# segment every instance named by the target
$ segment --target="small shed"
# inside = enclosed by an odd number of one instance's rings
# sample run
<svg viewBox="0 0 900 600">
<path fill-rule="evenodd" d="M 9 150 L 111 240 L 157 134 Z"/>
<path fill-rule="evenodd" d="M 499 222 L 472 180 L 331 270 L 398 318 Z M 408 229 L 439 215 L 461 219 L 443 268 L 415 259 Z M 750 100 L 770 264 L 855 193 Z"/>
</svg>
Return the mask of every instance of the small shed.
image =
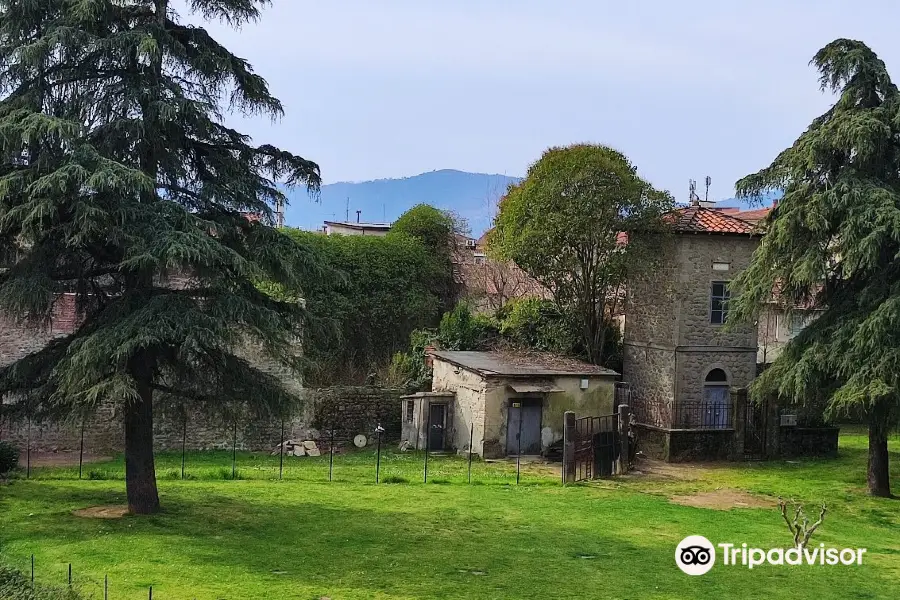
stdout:
<svg viewBox="0 0 900 600">
<path fill-rule="evenodd" d="M 564 412 L 573 411 L 579 416 L 599 416 L 614 413 L 614 388 L 618 372 L 598 366 L 546 353 L 483 352 L 467 351 L 432 351 L 433 377 L 432 392 L 404 397 L 403 436 L 412 445 L 423 450 L 425 440 L 429 440 L 429 449 L 454 449 L 461 452 L 467 451 L 471 434 L 473 452 L 487 458 L 521 455 L 539 455 L 562 438 Z"/>
<path fill-rule="evenodd" d="M 455 395 L 451 392 L 420 392 L 414 394 L 401 397 L 401 439 L 408 442 L 412 448 L 419 450 L 442 451 L 450 449 L 450 441 L 447 436 L 447 426 L 453 422 L 452 408 Z"/>
</svg>

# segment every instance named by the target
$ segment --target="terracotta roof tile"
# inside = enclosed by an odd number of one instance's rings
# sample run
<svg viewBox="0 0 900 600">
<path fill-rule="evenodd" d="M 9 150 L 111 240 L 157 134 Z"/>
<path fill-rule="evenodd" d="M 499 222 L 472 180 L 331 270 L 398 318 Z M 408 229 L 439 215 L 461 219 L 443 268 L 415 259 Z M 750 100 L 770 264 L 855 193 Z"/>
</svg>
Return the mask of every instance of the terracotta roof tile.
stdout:
<svg viewBox="0 0 900 600">
<path fill-rule="evenodd" d="M 766 218 L 771 211 L 773 207 L 767 207 L 765 208 L 743 211 L 737 214 L 739 218 L 752 223 L 758 223 Z"/>
<path fill-rule="evenodd" d="M 679 232 L 700 233 L 745 234 L 752 234 L 756 232 L 755 225 L 743 219 L 721 212 L 723 211 L 697 206 L 691 206 L 677 210 L 671 214 L 670 218 L 675 230 Z"/>
</svg>

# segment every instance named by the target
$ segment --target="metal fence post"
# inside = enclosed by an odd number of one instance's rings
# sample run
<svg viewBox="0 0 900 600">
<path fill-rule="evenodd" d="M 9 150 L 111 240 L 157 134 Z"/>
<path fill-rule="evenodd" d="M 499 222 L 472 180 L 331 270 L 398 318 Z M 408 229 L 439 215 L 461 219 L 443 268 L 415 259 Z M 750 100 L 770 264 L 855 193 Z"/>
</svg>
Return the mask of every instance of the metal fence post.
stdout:
<svg viewBox="0 0 900 600">
<path fill-rule="evenodd" d="M 237 423 L 235 418 L 233 426 L 233 434 L 232 471 L 232 480 L 236 479 L 236 435 Z"/>
<path fill-rule="evenodd" d="M 427 410 L 425 415 L 426 431 L 425 458 L 424 456 L 424 476 L 423 483 L 427 483 L 428 471 L 428 462 L 430 446 L 430 401 L 426 405 Z"/>
<path fill-rule="evenodd" d="M 523 417 L 523 412 L 521 406 L 519 409 L 519 419 L 517 437 L 517 446 L 516 469 L 516 484 L 518 485 L 520 481 L 520 469 L 521 447 L 521 433 Z"/>
<path fill-rule="evenodd" d="M 470 439 L 468 453 L 468 483 L 471 484 L 472 457 L 473 448 L 472 448 L 474 435 L 474 422 L 470 426 Z"/>
<path fill-rule="evenodd" d="M 32 589 L 34 588 L 35 570 L 35 561 L 34 554 L 32 554 L 31 557 L 31 579 Z"/>
<path fill-rule="evenodd" d="M 380 480 L 380 465 L 381 443 L 381 439 L 384 429 L 379 423 L 376 428 L 377 442 L 377 450 L 376 473 L 376 484 L 378 484 Z"/>
<path fill-rule="evenodd" d="M 72 566 L 70 562 L 68 565 L 68 584 L 71 588 L 72 582 Z"/>
<path fill-rule="evenodd" d="M 31 465 L 31 418 L 29 415 L 27 422 L 26 452 L 26 479 L 30 479 Z"/>
<path fill-rule="evenodd" d="M 108 600 L 108 575 L 104 574 L 104 600 Z"/>
<path fill-rule="evenodd" d="M 330 439 L 329 450 L 329 481 L 333 481 L 334 448 L 335 432 L 334 423 L 332 423 Z"/>
<path fill-rule="evenodd" d="M 623 474 L 628 472 L 630 460 L 629 434 L 630 430 L 630 407 L 626 404 L 620 404 L 618 407 L 618 425 L 620 444 L 620 454 L 618 474 Z"/>
<path fill-rule="evenodd" d="M 183 418 L 182 444 L 181 453 L 181 479 L 184 480 L 185 478 L 186 448 L 186 437 L 187 415 L 184 411 Z"/>
<path fill-rule="evenodd" d="M 282 415 L 281 422 L 280 439 L 279 452 L 280 456 L 279 473 L 279 480 L 283 479 L 284 452 L 284 418 Z"/>
<path fill-rule="evenodd" d="M 84 440 L 85 424 L 85 417 L 82 418 L 80 437 L 79 460 L 79 480 L 82 479 L 83 471 Z"/>
<path fill-rule="evenodd" d="M 566 411 L 564 414 L 564 428 L 562 477 L 562 484 L 574 483 L 576 474 L 575 471 L 575 439 L 576 417 L 574 411 Z"/>
</svg>

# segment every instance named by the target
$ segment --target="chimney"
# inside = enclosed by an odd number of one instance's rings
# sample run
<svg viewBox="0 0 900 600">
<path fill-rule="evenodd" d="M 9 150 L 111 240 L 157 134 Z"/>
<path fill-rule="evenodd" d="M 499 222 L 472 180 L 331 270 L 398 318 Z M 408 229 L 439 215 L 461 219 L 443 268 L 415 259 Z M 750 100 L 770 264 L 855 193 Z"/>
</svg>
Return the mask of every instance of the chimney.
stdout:
<svg viewBox="0 0 900 600">
<path fill-rule="evenodd" d="M 438 349 L 434 346 L 430 345 L 425 347 L 424 351 L 425 357 L 425 364 L 427 368 L 433 368 L 433 353 Z"/>
</svg>

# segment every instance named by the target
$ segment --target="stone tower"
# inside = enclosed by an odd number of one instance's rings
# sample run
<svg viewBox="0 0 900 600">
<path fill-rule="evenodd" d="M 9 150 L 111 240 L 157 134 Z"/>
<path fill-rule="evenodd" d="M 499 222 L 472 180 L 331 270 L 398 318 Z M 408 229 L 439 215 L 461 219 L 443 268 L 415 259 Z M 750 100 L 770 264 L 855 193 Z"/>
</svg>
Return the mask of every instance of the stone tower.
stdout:
<svg viewBox="0 0 900 600">
<path fill-rule="evenodd" d="M 661 264 L 629 284 L 624 341 L 624 380 L 632 387 L 632 400 L 638 421 L 660 429 L 731 429 L 732 420 L 728 388 L 749 386 L 756 374 L 757 330 L 752 324 L 725 332 L 723 326 L 728 317 L 729 284 L 748 264 L 761 238 L 753 225 L 721 210 L 706 207 L 696 202 L 673 213 L 674 235 L 631 234 L 628 243 L 646 244 L 660 250 Z"/>
</svg>

